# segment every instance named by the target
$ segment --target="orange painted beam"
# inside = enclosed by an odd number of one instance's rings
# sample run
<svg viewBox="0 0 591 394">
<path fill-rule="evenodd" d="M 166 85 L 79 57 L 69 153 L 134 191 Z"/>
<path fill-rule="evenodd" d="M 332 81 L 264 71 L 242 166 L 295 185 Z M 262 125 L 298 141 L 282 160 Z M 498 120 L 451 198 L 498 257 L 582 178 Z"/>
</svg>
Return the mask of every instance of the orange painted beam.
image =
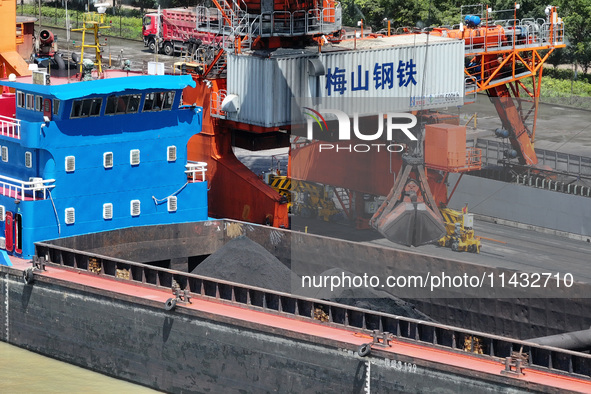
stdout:
<svg viewBox="0 0 591 394">
<path fill-rule="evenodd" d="M 203 125 L 201 133 L 194 135 L 189 141 L 187 147 L 188 160 L 208 162 L 207 179 L 209 184 L 208 203 L 210 217 L 228 218 L 262 224 L 269 224 L 274 226 L 287 228 L 289 224 L 287 205 L 284 198 L 272 188 L 266 184 L 236 158 L 232 150 L 232 129 L 226 127 L 221 120 L 210 115 L 211 103 L 211 96 L 225 89 L 225 79 L 212 79 L 210 88 L 200 77 L 195 76 L 196 88 L 187 87 L 183 92 L 183 99 L 185 104 L 195 104 L 203 107 Z"/>
<path fill-rule="evenodd" d="M 8 75 L 13 72 L 16 76 L 30 75 L 27 64 L 17 52 L 16 7 L 16 0 L 2 0 L 0 4 L 0 37 L 3 37 L 0 41 L 0 67 L 2 67 L 0 78 L 4 77 L 4 74 Z"/>
</svg>

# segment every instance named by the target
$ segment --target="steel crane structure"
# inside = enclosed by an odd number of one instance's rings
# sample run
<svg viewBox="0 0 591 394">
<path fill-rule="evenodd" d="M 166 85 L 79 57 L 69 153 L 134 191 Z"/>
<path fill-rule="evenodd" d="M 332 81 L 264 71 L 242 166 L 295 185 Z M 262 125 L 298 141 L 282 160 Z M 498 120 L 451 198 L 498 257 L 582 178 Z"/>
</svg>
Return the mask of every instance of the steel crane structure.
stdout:
<svg viewBox="0 0 591 394">
<path fill-rule="evenodd" d="M 462 72 L 461 102 L 438 102 L 430 108 L 426 104 L 440 91 L 423 92 L 431 86 L 422 86 L 421 95 L 410 96 L 410 104 L 404 110 L 416 115 L 423 125 L 442 120 L 427 110 L 465 103 L 462 97 L 484 91 L 492 98 L 503 123 L 505 136 L 509 139 L 521 164 L 535 165 L 537 161 L 533 147 L 537 109 L 543 65 L 552 51 L 564 46 L 564 27 L 554 7 L 547 8 L 547 19 L 492 20 L 492 11 L 481 6 L 478 12 L 462 16 L 464 22 L 456 28 L 435 28 L 428 31 L 389 37 L 357 37 L 340 43 L 341 19 L 339 4 L 331 1 L 290 2 L 214 0 L 215 8 L 197 7 L 197 30 L 212 34 L 211 46 L 201 49 L 202 71 L 193 75 L 198 87 L 184 91 L 184 103 L 202 105 L 205 110 L 203 131 L 188 143 L 189 159 L 208 162 L 211 169 L 210 214 L 282 227 L 289 226 L 286 199 L 263 182 L 236 159 L 232 151 L 232 145 L 254 150 L 288 146 L 292 119 L 283 113 L 297 97 L 325 98 L 336 93 L 353 96 L 355 71 L 359 82 L 372 71 L 377 90 L 376 69 L 385 65 L 372 62 L 377 52 L 411 43 L 414 51 L 423 47 L 424 70 L 428 69 L 428 50 L 438 44 L 460 44 L 463 50 L 437 60 L 445 62 L 448 68 L 437 77 L 453 80 L 458 70 Z M 408 148 L 405 160 L 401 154 L 383 151 L 370 157 L 342 152 L 319 152 L 319 141 L 308 141 L 298 137 L 290 152 L 290 177 L 333 186 L 344 211 L 361 227 L 367 227 L 369 218 L 364 209 L 366 196 L 388 196 L 389 209 L 380 208 L 372 223 L 383 231 L 385 223 L 399 223 L 404 229 L 393 231 L 406 240 L 391 239 L 412 246 L 432 241 L 444 229 L 439 208 L 448 202 L 446 179 L 449 172 L 465 172 L 480 168 L 480 161 L 477 150 L 465 148 L 465 127 L 463 149 L 425 154 L 417 159 Z M 350 86 L 342 83 L 348 74 L 336 75 L 343 60 L 362 52 L 369 59 L 352 63 Z M 425 204 L 424 224 L 417 222 L 417 204 Z M 370 168 L 363 176 L 351 176 L 351 169 Z M 393 52 L 401 59 L 400 65 L 414 66 L 413 61 Z M 398 69 L 400 87 L 405 88 L 404 70 Z M 529 110 L 524 107 L 523 91 L 533 105 Z M 414 210 L 395 208 L 401 204 L 414 204 Z M 426 132 L 424 141 L 433 140 L 435 133 Z M 408 96 L 408 91 L 403 90 L 390 96 Z M 449 158 L 453 155 L 462 157 L 461 164 Z M 462 133 L 451 132 L 456 140 L 461 141 Z M 526 78 L 533 79 L 531 88 L 523 82 Z M 534 127 L 525 126 L 528 119 L 534 119 Z M 409 179 L 396 179 L 396 174 L 404 174 Z M 297 74 L 301 68 L 307 69 L 305 75 Z M 368 119 L 379 119 L 378 113 Z"/>
<path fill-rule="evenodd" d="M 338 33 L 341 28 L 340 18 L 341 14 L 340 5 L 331 0 L 292 2 L 213 0 L 215 8 L 197 6 L 196 29 L 211 36 L 209 43 L 205 40 L 198 54 L 199 60 L 205 64 L 202 72 L 194 75 L 197 87 L 185 90 L 184 101 L 191 104 L 196 103 L 205 109 L 203 131 L 188 143 L 189 159 L 208 162 L 212 179 L 209 198 L 211 215 L 268 224 L 278 227 L 289 227 L 288 212 L 286 199 L 264 183 L 235 157 L 232 151 L 232 144 L 252 150 L 257 150 L 289 145 L 289 135 L 284 132 L 290 126 L 274 124 L 265 125 L 233 120 L 225 115 L 234 105 L 227 94 L 228 55 L 238 55 L 246 51 L 301 47 L 306 44 L 314 43 L 319 37 Z M 261 112 L 269 109 L 261 108 Z"/>
<path fill-rule="evenodd" d="M 457 29 L 437 28 L 432 30 L 430 34 L 445 36 L 464 40 L 466 61 L 465 74 L 473 83 L 473 87 L 467 90 L 466 95 L 485 91 L 492 100 L 507 132 L 504 136 L 508 137 L 520 164 L 536 165 L 538 161 L 534 150 L 535 132 L 544 63 L 555 49 L 565 47 L 564 26 L 555 6 L 547 6 L 546 11 L 546 19 L 535 19 L 531 18 L 517 19 L 519 5 L 515 4 L 514 10 L 505 10 L 513 13 L 513 18 L 498 20 L 493 19 L 503 11 L 494 12 L 480 5 L 462 7 L 463 26 Z M 530 88 L 524 84 L 524 79 L 532 79 Z M 529 128 L 524 122 L 529 119 L 533 122 Z"/>
</svg>

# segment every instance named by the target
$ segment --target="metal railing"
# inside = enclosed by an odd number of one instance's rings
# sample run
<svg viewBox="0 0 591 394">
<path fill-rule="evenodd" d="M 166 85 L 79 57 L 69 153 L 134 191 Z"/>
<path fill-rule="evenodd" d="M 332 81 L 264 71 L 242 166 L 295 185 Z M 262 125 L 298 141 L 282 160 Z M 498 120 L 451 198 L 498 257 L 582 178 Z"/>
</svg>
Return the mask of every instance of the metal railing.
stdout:
<svg viewBox="0 0 591 394">
<path fill-rule="evenodd" d="M 560 152 L 541 149 L 535 149 L 538 160 L 538 165 L 549 169 L 535 169 L 509 161 L 505 158 L 505 153 L 510 147 L 510 143 L 480 138 L 475 141 L 477 147 L 482 150 L 482 163 L 487 167 L 472 175 L 509 182 L 513 182 L 522 185 L 584 197 L 591 197 L 591 187 L 589 183 L 591 179 L 591 158 Z M 513 171 L 508 173 L 502 170 L 505 164 L 509 164 Z M 470 140 L 469 144 L 474 144 L 474 140 Z"/>
<path fill-rule="evenodd" d="M 477 78 L 473 76 L 470 76 L 465 78 L 464 91 L 464 104 L 472 103 L 476 101 L 477 97 L 477 88 L 478 90 Z"/>
<path fill-rule="evenodd" d="M 515 183 L 527 186 L 539 188 L 569 194 L 585 197 L 591 197 L 591 187 L 580 184 L 577 184 L 566 182 L 557 181 L 541 175 L 533 174 L 525 174 L 519 175 L 519 174 L 515 176 Z"/>
<path fill-rule="evenodd" d="M 206 162 L 199 162 L 189 161 L 186 165 L 186 169 L 185 173 L 190 182 L 203 182 L 206 180 L 207 164 Z"/>
<path fill-rule="evenodd" d="M 48 190 L 56 186 L 50 183 L 56 182 L 54 179 L 49 179 L 45 180 L 41 178 L 32 178 L 28 181 L 24 181 L 0 175 L 0 190 L 2 195 L 21 200 L 29 199 L 34 200 L 43 200 L 47 199 Z"/>
<path fill-rule="evenodd" d="M 15 138 L 20 140 L 20 132 L 21 126 L 20 121 L 21 120 L 1 115 L 0 116 L 0 135 Z"/>
<path fill-rule="evenodd" d="M 485 34 L 474 35 L 470 34 L 464 37 L 466 54 L 473 53 L 477 53 L 485 51 L 496 51 L 511 48 L 530 48 L 547 46 L 548 47 L 564 44 L 564 24 L 554 24 L 546 22 L 541 19 L 526 18 L 521 20 L 501 20 L 495 21 L 487 26 L 482 26 L 478 29 Z M 470 33 L 470 28 L 466 30 Z"/>
<path fill-rule="evenodd" d="M 169 290 L 176 286 L 191 296 L 282 316 L 350 330 L 388 334 L 391 338 L 418 344 L 422 346 L 464 353 L 469 352 L 476 357 L 499 361 L 499 372 L 504 365 L 504 360 L 517 352 L 526 355 L 529 362 L 524 367 L 591 379 L 591 355 L 532 343 L 450 326 L 358 308 L 323 300 L 309 298 L 230 282 L 87 252 L 45 243 L 35 243 L 34 265 L 39 266 L 47 265 L 96 275 L 134 284 Z"/>
<path fill-rule="evenodd" d="M 202 6 L 197 6 L 196 31 L 211 32 L 226 36 L 225 43 L 228 48 L 234 46 L 236 37 L 245 37 L 241 42 L 244 47 L 249 47 L 255 37 L 290 36 L 312 34 L 328 34 L 340 30 L 342 22 L 342 11 L 340 3 L 335 3 L 335 7 L 319 8 L 307 10 L 269 12 L 257 14 L 249 14 L 239 8 L 228 12 L 233 26 L 229 26 L 223 15 L 222 11 L 216 8 L 209 8 Z"/>
<path fill-rule="evenodd" d="M 570 174 L 572 176 L 580 178 L 585 177 L 591 177 L 591 157 L 588 157 L 550 150 L 536 148 L 535 150 L 540 165 L 551 167 L 554 171 L 559 171 Z M 484 165 L 497 165 L 505 158 L 504 151 L 511 146 L 506 141 L 489 139 L 477 138 L 475 147 L 482 149 L 482 160 Z"/>
<path fill-rule="evenodd" d="M 226 113 L 222 109 L 222 103 L 228 93 L 224 90 L 220 90 L 218 91 L 212 91 L 210 97 L 210 116 L 218 118 L 225 118 Z"/>
</svg>

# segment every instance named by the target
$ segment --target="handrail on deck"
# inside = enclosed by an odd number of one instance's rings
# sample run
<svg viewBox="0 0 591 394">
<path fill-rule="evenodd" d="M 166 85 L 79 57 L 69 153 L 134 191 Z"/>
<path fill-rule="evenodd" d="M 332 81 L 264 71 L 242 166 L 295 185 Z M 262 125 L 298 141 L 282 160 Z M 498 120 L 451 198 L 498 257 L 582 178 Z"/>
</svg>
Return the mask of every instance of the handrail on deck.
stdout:
<svg viewBox="0 0 591 394">
<path fill-rule="evenodd" d="M 1 175 L 0 176 L 0 191 L 2 195 L 7 195 L 13 198 L 23 200 L 29 198 L 33 200 L 43 200 L 47 199 L 48 190 L 55 187 L 52 183 L 56 181 L 54 179 L 30 178 L 29 182 Z"/>
<path fill-rule="evenodd" d="M 1 115 L 0 116 L 0 135 L 20 139 L 21 121 L 18 119 Z"/>
</svg>

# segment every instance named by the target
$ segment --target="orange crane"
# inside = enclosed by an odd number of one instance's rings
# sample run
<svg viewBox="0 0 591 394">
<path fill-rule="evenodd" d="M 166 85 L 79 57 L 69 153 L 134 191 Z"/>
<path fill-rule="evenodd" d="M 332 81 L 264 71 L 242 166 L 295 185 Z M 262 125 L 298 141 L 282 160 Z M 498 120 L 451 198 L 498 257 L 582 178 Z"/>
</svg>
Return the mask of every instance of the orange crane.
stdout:
<svg viewBox="0 0 591 394">
<path fill-rule="evenodd" d="M 517 19 L 518 3 L 513 7 L 513 19 L 493 20 L 493 10 L 481 6 L 465 6 L 470 8 L 479 7 L 474 14 L 463 16 L 464 25 L 457 29 L 435 28 L 430 34 L 455 38 L 464 40 L 466 58 L 470 60 L 464 74 L 474 83 L 468 94 L 486 91 L 491 98 L 502 121 L 506 134 L 498 136 L 508 137 L 520 163 L 527 165 L 536 165 L 538 161 L 534 149 L 535 131 L 542 76 L 544 63 L 555 49 L 565 47 L 564 36 L 564 26 L 555 6 L 546 7 L 546 19 L 535 19 L 531 18 Z M 526 126 L 525 121 L 533 112 L 531 127 Z M 523 81 L 531 77 L 531 87 L 526 86 Z M 528 108 L 523 108 L 526 100 L 533 104 Z"/>
<path fill-rule="evenodd" d="M 2 68 L 0 76 L 6 76 L 12 73 L 17 76 L 30 75 L 28 65 L 17 51 L 17 39 L 16 16 L 16 0 L 7 0 L 2 2 L 0 9 L 0 37 L 3 37 L 0 41 L 0 65 Z"/>
<path fill-rule="evenodd" d="M 211 169 L 210 212 L 212 216 L 231 218 L 286 227 L 289 223 L 285 198 L 262 182 L 235 158 L 231 148 L 232 144 L 256 150 L 289 145 L 290 124 L 273 122 L 278 116 L 274 101 L 282 101 L 283 97 L 274 97 L 267 106 L 254 109 L 273 118 L 270 123 L 239 119 L 250 102 L 228 90 L 228 85 L 247 86 L 254 102 L 263 94 L 259 87 L 264 67 L 273 63 L 273 54 L 293 53 L 307 46 L 317 46 L 319 56 L 325 43 L 340 39 L 340 8 L 338 3 L 323 1 L 290 2 L 217 0 L 215 9 L 197 7 L 197 29 L 218 35 L 208 53 L 204 54 L 205 64 L 203 71 L 193 75 L 198 87 L 184 91 L 184 103 L 202 105 L 205 111 L 203 131 L 189 142 L 188 150 L 190 159 L 208 162 Z M 335 186 L 339 191 L 336 196 L 353 219 L 366 228 L 369 218 L 364 212 L 365 195 L 384 196 L 390 194 L 389 207 L 380 208 L 372 222 L 384 231 L 385 223 L 402 222 L 406 229 L 396 233 L 415 234 L 401 243 L 420 245 L 444 229 L 438 209 L 449 201 L 445 180 L 449 172 L 463 172 L 479 168 L 479 153 L 465 148 L 465 139 L 457 127 L 453 131 L 454 140 L 462 143 L 464 149 L 445 152 L 442 161 L 437 160 L 438 153 L 426 153 L 425 165 L 413 158 L 403 160 L 401 155 L 384 152 L 369 156 L 318 151 L 319 142 L 309 141 L 290 150 L 290 177 Z M 533 148 L 534 128 L 528 129 L 521 104 L 515 105 L 513 98 L 525 91 L 535 105 L 533 117 L 537 116 L 537 101 L 543 64 L 548 56 L 541 51 L 563 47 L 563 27 L 555 8 L 550 7 L 547 20 L 491 21 L 488 9 L 480 19 L 485 22 L 475 23 L 473 17 L 459 29 L 434 29 L 428 34 L 461 41 L 471 62 L 465 68 L 463 59 L 458 63 L 471 87 L 467 88 L 467 94 L 486 90 L 491 97 L 499 97 L 496 105 L 510 140 L 522 163 L 533 164 L 537 162 Z M 334 81 L 336 68 L 311 59 L 297 66 L 307 68 L 309 77 L 316 77 L 316 95 L 323 84 L 317 80 Z M 267 54 L 258 58 L 260 69 L 252 69 L 248 55 L 258 51 Z M 426 123 L 442 120 L 424 111 L 413 112 Z M 372 47 L 361 38 L 353 38 L 353 51 Z M 233 73 L 234 79 L 230 83 L 226 77 L 229 67 L 242 67 L 243 74 Z M 351 176 L 355 168 L 371 168 L 371 172 L 360 176 Z M 423 225 L 410 219 L 412 215 L 424 217 L 425 230 L 416 230 Z M 277 83 L 273 78 L 276 68 L 267 68 L 269 85 Z M 450 155 L 461 155 L 464 165 L 448 160 Z M 304 81 L 298 80 L 288 87 L 292 90 L 301 89 Z M 533 88 L 527 88 L 522 79 L 533 78 Z M 417 215 L 421 203 L 427 208 L 426 215 Z M 407 34 L 401 41 L 417 40 Z M 359 65 L 358 82 L 361 78 L 363 65 Z M 426 132 L 425 142 L 435 134 Z M 313 88 L 312 78 L 304 88 Z M 393 187 L 395 177 L 398 183 Z"/>
<path fill-rule="evenodd" d="M 508 138 L 520 163 L 526 165 L 536 165 L 538 161 L 533 145 L 543 64 L 553 50 L 564 45 L 563 25 L 557 15 L 555 6 L 546 8 L 547 20 L 521 19 L 516 18 L 519 5 L 515 4 L 512 20 L 494 21 L 489 25 L 489 8 L 483 16 L 480 5 L 480 15 L 464 15 L 462 25 L 457 29 L 438 28 L 432 30 L 429 34 L 464 40 L 465 52 L 470 61 L 464 72 L 474 86 L 467 90 L 467 94 L 486 91 L 493 102 L 505 128 L 497 131 L 500 136 Z M 416 246 L 433 241 L 444 232 L 443 221 L 438 208 L 447 206 L 447 191 L 445 197 L 445 203 L 438 205 L 433 199 L 423 167 L 423 157 L 407 157 L 404 161 L 404 166 L 389 195 L 370 220 L 370 225 L 391 241 L 410 246 Z M 424 163 L 426 167 L 443 172 L 445 180 L 450 172 L 464 172 L 481 168 L 480 152 L 463 151 L 457 156 L 458 145 L 465 146 L 465 133 L 459 136 L 456 130 L 440 130 L 426 127 Z M 533 100 L 534 123 L 530 130 L 526 125 L 521 103 L 516 106 L 514 97 L 519 98 L 522 88 Z M 521 80 L 532 77 L 532 89 L 528 89 Z M 547 51 L 545 55 L 541 55 L 542 50 Z M 508 154 L 508 159 L 515 158 Z M 485 22 L 482 26 L 482 15 Z"/>
<path fill-rule="evenodd" d="M 197 7 L 196 29 L 205 33 L 213 33 L 211 42 L 204 42 L 203 47 L 210 45 L 201 55 L 205 64 L 202 72 L 193 74 L 197 87 L 184 90 L 184 103 L 204 106 L 204 122 L 202 132 L 192 138 L 188 145 L 189 160 L 208 161 L 208 173 L 210 177 L 209 208 L 211 217 L 224 217 L 281 227 L 289 227 L 287 200 L 253 173 L 236 158 L 232 150 L 232 144 L 254 150 L 289 146 L 289 135 L 285 133 L 287 127 L 265 126 L 234 121 L 226 118 L 224 109 L 230 108 L 233 104 L 226 96 L 227 81 L 226 76 L 228 54 L 239 54 L 244 50 L 263 48 L 298 47 L 303 42 L 314 43 L 313 38 L 326 34 L 332 34 L 340 30 L 340 24 L 335 21 L 335 2 L 330 0 L 319 3 L 314 0 L 293 2 L 214 0 L 215 8 Z M 311 19 L 318 25 L 311 26 Z"/>
</svg>

